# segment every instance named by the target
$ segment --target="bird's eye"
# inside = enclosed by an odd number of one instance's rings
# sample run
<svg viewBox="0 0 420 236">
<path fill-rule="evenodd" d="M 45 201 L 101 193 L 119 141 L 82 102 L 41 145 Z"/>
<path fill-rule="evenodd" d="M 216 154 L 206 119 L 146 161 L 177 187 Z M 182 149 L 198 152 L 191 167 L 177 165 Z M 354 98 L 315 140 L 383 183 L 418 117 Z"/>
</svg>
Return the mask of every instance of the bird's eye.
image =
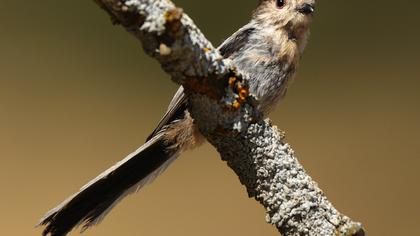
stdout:
<svg viewBox="0 0 420 236">
<path fill-rule="evenodd" d="M 283 8 L 283 7 L 285 4 L 286 0 L 276 0 L 276 4 L 278 8 Z"/>
</svg>

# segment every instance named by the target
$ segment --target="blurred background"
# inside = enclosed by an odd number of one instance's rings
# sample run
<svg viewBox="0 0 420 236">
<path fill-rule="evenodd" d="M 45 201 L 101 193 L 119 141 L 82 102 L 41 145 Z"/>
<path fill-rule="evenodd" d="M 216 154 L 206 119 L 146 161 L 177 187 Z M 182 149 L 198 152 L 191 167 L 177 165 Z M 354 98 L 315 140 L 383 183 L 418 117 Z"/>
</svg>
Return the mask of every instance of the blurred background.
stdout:
<svg viewBox="0 0 420 236">
<path fill-rule="evenodd" d="M 89 180 L 140 146 L 161 116 L 177 87 L 161 70 L 158 64 L 143 53 L 140 44 L 119 26 L 112 26 L 108 16 L 91 1 L 76 0 L 68 1 L 19 1 L 3 0 L 0 12 L 0 184 L 2 188 L 0 199 L 0 235 L 40 235 L 42 229 L 34 227 L 43 214 L 77 190 Z M 420 2 L 407 0 L 385 1 L 319 1 L 309 46 L 305 52 L 298 76 L 286 98 L 270 118 L 286 133 L 288 141 L 295 149 L 299 159 L 339 210 L 364 224 L 369 235 L 417 235 L 419 231 L 420 168 L 420 79 L 420 46 L 419 17 Z M 152 184 L 121 202 L 99 226 L 85 232 L 86 236 L 105 235 L 203 235 L 278 235 L 275 228 L 265 223 L 265 213 L 261 206 L 247 196 L 237 177 L 220 159 L 214 148 L 207 144 L 200 149 L 186 153 Z M 206 1 L 176 0 L 185 10 L 216 46 L 246 22 L 257 1 L 221 0 Z M 77 230 L 70 235 L 79 235 Z"/>
</svg>

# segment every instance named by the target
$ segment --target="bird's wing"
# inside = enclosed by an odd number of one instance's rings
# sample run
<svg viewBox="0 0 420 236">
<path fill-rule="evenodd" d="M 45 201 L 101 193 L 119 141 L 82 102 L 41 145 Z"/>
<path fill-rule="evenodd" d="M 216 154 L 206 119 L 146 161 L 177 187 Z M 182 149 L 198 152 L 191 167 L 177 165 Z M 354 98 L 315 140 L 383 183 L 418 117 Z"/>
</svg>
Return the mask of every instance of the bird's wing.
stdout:
<svg viewBox="0 0 420 236">
<path fill-rule="evenodd" d="M 249 25 L 246 25 L 240 29 L 235 33 L 224 41 L 218 48 L 219 51 L 224 58 L 226 58 L 230 57 L 233 53 L 238 52 L 239 52 L 244 45 L 248 42 L 249 38 L 249 37 L 255 29 L 252 25 L 248 24 Z"/>
<path fill-rule="evenodd" d="M 165 130 L 165 127 L 174 121 L 179 120 L 177 119 L 182 119 L 187 108 L 187 98 L 184 92 L 184 87 L 180 86 L 177 92 L 176 92 L 169 105 L 166 112 L 159 122 L 157 126 L 149 136 L 148 135 L 147 141 L 148 141 L 162 131 Z"/>
</svg>

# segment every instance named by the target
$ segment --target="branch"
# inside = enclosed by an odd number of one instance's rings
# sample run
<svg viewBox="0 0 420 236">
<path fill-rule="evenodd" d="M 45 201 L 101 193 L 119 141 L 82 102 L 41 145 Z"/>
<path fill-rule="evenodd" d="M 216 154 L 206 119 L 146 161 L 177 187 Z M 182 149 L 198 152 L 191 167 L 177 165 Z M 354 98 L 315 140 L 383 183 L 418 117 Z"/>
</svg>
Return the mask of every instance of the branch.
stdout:
<svg viewBox="0 0 420 236">
<path fill-rule="evenodd" d="M 242 184 L 246 186 L 249 196 L 253 197 L 263 205 L 267 211 L 266 221 L 277 227 L 280 233 L 286 236 L 304 235 L 317 236 L 363 236 L 364 231 L 360 223 L 354 221 L 337 211 L 328 200 L 324 194 L 295 158 L 294 152 L 288 144 L 284 142 L 284 135 L 267 120 L 263 120 L 256 106 L 257 100 L 248 93 L 246 80 L 235 69 L 231 61 L 222 58 L 218 52 L 204 36 L 189 17 L 168 0 L 94 0 L 110 14 L 114 23 L 120 24 L 141 41 L 146 53 L 158 60 L 164 69 L 175 82 L 184 86 L 189 96 L 189 110 L 202 133 L 212 145 L 216 147 L 222 158 L 237 174 Z"/>
</svg>

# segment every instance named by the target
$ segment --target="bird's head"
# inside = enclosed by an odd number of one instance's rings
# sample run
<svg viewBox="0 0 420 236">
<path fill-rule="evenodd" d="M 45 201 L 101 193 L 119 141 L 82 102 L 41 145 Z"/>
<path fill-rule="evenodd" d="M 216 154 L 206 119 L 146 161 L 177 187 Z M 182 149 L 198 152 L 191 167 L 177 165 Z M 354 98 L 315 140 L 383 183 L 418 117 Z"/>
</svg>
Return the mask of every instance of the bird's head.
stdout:
<svg viewBox="0 0 420 236">
<path fill-rule="evenodd" d="M 291 40 L 299 40 L 306 37 L 309 31 L 309 25 L 312 20 L 315 9 L 315 0 L 260 0 L 259 6 L 258 6 L 253 15 L 253 20 L 257 22 L 268 29 L 275 30 L 282 30 L 288 32 Z"/>
</svg>

